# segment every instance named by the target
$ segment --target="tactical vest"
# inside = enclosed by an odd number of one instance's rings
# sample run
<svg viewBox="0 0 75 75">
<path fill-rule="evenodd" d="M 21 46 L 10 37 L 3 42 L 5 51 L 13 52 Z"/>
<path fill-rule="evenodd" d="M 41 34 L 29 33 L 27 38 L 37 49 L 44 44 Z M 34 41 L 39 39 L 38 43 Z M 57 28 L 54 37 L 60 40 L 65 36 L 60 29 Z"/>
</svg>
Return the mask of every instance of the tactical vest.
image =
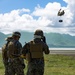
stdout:
<svg viewBox="0 0 75 75">
<path fill-rule="evenodd" d="M 18 50 L 14 43 L 15 42 L 10 42 L 8 45 L 8 57 L 10 58 L 14 58 L 16 54 L 17 55 L 18 54 Z"/>
<path fill-rule="evenodd" d="M 43 58 L 43 45 L 40 43 L 34 43 L 32 40 L 29 45 L 29 51 L 26 55 L 26 57 L 28 61 L 34 58 Z"/>
</svg>

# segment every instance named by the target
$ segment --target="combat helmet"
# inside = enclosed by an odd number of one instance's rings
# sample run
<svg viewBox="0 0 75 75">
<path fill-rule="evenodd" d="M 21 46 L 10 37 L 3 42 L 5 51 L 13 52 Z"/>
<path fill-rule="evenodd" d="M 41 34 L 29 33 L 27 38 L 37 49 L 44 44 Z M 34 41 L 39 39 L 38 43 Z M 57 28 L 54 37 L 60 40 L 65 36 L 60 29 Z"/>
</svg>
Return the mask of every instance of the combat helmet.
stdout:
<svg viewBox="0 0 75 75">
<path fill-rule="evenodd" d="M 21 35 L 21 33 L 17 31 L 15 32 L 13 32 L 12 36 L 16 36 L 20 37 Z"/>
<path fill-rule="evenodd" d="M 4 39 L 7 41 L 11 41 L 13 39 L 12 36 L 8 36 L 8 37 Z"/>
<path fill-rule="evenodd" d="M 34 35 L 37 35 L 43 37 L 44 35 L 43 31 L 41 29 L 37 29 L 34 33 Z"/>
</svg>

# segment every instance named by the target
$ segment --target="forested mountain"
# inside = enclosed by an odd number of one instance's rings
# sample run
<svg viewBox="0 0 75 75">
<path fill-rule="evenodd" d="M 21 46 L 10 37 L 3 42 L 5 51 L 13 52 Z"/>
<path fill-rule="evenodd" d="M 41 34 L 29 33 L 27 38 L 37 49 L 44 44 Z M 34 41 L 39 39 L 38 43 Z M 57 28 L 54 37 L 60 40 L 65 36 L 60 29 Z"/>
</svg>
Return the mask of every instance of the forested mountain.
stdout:
<svg viewBox="0 0 75 75">
<path fill-rule="evenodd" d="M 75 48 L 75 36 L 72 36 L 68 34 L 64 34 L 54 33 L 45 33 L 47 43 L 49 47 L 68 47 Z M 21 32 L 21 36 L 20 41 L 22 44 L 23 45 L 26 43 L 24 42 L 28 42 L 33 39 L 33 34 L 35 33 L 25 32 Z M 7 41 L 3 40 L 8 36 L 11 36 L 11 34 L 7 35 L 4 34 L 0 32 L 0 47 L 2 47 L 2 45 Z"/>
</svg>

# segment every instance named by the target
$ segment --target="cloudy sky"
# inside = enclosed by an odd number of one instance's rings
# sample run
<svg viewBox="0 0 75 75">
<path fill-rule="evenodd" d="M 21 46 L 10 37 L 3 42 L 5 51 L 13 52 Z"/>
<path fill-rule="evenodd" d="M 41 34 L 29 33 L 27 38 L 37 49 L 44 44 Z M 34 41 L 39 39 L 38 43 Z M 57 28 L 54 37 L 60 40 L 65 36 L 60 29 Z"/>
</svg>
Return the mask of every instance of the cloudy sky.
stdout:
<svg viewBox="0 0 75 75">
<path fill-rule="evenodd" d="M 41 29 L 45 32 L 47 33 L 51 32 L 65 34 L 69 34 L 75 36 L 75 0 L 0 0 L 0 32 L 2 32 L 6 34 L 12 33 L 14 31 L 26 31 L 33 32 L 37 29 Z M 62 16 L 61 17 L 57 16 L 58 10 L 61 9 L 65 11 L 65 14 Z M 61 18 L 63 21 L 61 24 L 59 21 Z"/>
</svg>

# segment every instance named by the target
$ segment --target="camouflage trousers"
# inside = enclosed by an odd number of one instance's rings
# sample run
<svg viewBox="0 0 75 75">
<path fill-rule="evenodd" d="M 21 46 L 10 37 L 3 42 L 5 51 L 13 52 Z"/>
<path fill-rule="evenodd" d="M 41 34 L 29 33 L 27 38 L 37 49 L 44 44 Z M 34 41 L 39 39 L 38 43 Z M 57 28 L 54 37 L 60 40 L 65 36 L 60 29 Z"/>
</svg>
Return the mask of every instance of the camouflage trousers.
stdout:
<svg viewBox="0 0 75 75">
<path fill-rule="evenodd" d="M 5 70 L 4 75 L 9 75 L 8 68 L 8 62 L 6 60 L 4 63 Z"/>
<path fill-rule="evenodd" d="M 3 59 L 4 68 L 5 72 L 4 70 L 4 75 L 9 75 L 8 70 L 8 60 L 7 59 Z"/>
<path fill-rule="evenodd" d="M 15 59 L 10 62 L 9 63 L 8 69 L 9 75 L 16 75 L 14 74 L 19 75 L 24 75 L 24 69 L 22 65 L 19 60 Z"/>
<path fill-rule="evenodd" d="M 28 63 L 28 68 L 27 75 L 44 75 L 44 60 L 40 59 L 33 59 L 32 61 Z"/>
</svg>

